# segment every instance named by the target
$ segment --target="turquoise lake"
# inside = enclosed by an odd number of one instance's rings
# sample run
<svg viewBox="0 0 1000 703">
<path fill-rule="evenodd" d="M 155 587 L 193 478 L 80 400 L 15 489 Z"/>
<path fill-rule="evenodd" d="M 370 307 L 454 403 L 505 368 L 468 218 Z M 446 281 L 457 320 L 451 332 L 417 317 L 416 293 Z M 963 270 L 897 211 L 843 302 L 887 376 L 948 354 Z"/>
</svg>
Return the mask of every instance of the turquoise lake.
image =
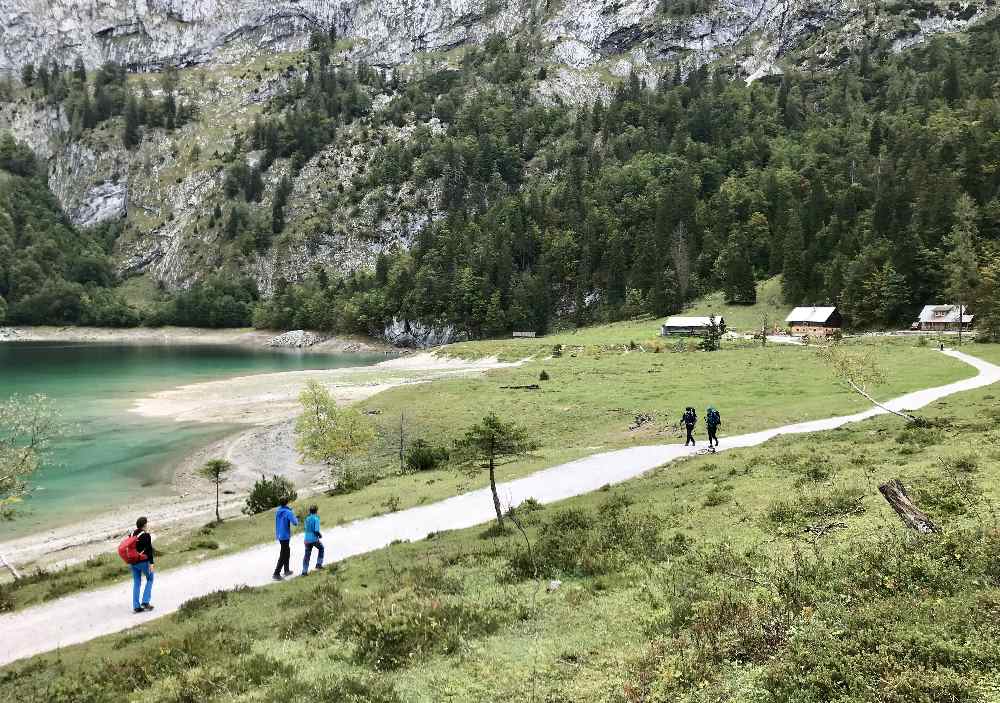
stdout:
<svg viewBox="0 0 1000 703">
<path fill-rule="evenodd" d="M 232 426 L 185 423 L 141 417 L 128 411 L 134 401 L 157 391 L 191 383 L 259 373 L 368 365 L 383 360 L 383 355 L 320 354 L 226 346 L 187 345 L 161 346 L 55 343 L 0 343 L 0 400 L 15 395 L 44 394 L 56 405 L 69 432 L 56 443 L 46 465 L 33 476 L 34 492 L 22 503 L 18 520 L 0 524 L 0 539 L 21 535 L 45 524 L 63 524 L 168 491 L 174 468 L 188 453 L 235 430 Z"/>
</svg>

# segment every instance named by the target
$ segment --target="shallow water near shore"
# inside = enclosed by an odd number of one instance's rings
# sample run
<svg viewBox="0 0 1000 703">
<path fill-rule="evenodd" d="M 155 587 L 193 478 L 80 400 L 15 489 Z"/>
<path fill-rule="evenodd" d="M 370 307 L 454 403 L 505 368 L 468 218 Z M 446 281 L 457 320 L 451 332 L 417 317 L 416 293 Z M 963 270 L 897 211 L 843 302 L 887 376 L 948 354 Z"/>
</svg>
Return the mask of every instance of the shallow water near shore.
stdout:
<svg viewBox="0 0 1000 703">
<path fill-rule="evenodd" d="M 252 374 L 372 365 L 384 359 L 383 354 L 316 354 L 235 346 L 193 345 L 134 345 L 55 343 L 0 343 L 0 400 L 15 395 L 45 394 L 56 405 L 67 427 L 67 434 L 54 445 L 48 464 L 33 477 L 34 492 L 21 505 L 18 520 L 0 524 L 0 540 L 24 535 L 42 527 L 75 522 L 133 501 L 170 493 L 174 467 L 189 453 L 235 430 L 233 426 L 186 423 L 142 417 L 128 411 L 133 402 L 154 392 L 186 384 Z"/>
</svg>

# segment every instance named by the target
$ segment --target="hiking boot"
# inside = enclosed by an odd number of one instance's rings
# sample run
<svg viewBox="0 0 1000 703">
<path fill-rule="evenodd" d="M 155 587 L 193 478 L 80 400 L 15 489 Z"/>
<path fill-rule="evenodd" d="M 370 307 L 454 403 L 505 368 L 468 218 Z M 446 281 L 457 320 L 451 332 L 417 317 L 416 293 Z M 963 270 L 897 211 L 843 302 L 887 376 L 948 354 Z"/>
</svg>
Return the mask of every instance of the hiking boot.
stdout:
<svg viewBox="0 0 1000 703">
<path fill-rule="evenodd" d="M 133 611 L 134 614 L 140 614 L 145 612 L 145 610 L 144 609 L 140 607 L 141 608 L 135 608 Z"/>
<path fill-rule="evenodd" d="M 293 576 L 293 572 L 290 570 L 286 570 L 283 572 L 283 576 L 287 578 Z"/>
<path fill-rule="evenodd" d="M 150 611 L 154 610 L 154 606 L 148 603 L 144 604 L 142 604 L 142 609 L 146 611 Z"/>
<path fill-rule="evenodd" d="M 308 572 L 302 571 L 304 572 L 301 572 L 300 576 L 307 576 L 309 572 Z"/>
<path fill-rule="evenodd" d="M 315 570 L 324 570 L 325 568 L 322 564 L 314 566 Z"/>
<path fill-rule="evenodd" d="M 283 581 L 284 579 L 281 574 L 277 573 L 276 573 L 272 575 L 272 579 L 275 581 Z"/>
</svg>

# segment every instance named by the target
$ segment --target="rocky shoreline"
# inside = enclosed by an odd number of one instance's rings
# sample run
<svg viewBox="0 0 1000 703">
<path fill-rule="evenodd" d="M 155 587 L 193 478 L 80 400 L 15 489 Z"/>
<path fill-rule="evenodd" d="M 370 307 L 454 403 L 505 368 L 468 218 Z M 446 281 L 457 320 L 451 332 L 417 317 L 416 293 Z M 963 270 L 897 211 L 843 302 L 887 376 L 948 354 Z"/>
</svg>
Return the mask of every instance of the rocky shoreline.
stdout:
<svg viewBox="0 0 1000 703">
<path fill-rule="evenodd" d="M 228 495 L 223 496 L 222 513 L 228 517 L 239 516 L 248 487 L 263 473 L 284 475 L 294 481 L 304 496 L 328 486 L 326 466 L 301 462 L 294 449 L 293 420 L 298 410 L 297 397 L 305 381 L 313 378 L 325 384 L 340 404 L 357 402 L 400 385 L 420 383 L 518 365 L 489 358 L 472 361 L 447 358 L 425 352 L 393 358 L 373 366 L 298 372 L 280 372 L 197 383 L 159 392 L 136 401 L 131 411 L 140 415 L 182 421 L 231 423 L 244 426 L 226 437 L 193 451 L 173 469 L 172 489 L 165 495 L 140 499 L 125 508 L 118 506 L 74 524 L 58 525 L 30 535 L 0 540 L 0 552 L 24 570 L 44 560 L 47 569 L 70 565 L 111 549 L 133 514 L 146 514 L 157 527 L 157 535 L 168 540 L 188 534 L 192 526 L 211 520 L 214 508 L 214 488 L 196 473 L 206 459 L 223 457 L 233 462 L 235 470 L 227 482 Z M 255 344 L 265 345 L 272 337 L 260 333 Z M 314 349 L 330 343 L 331 339 L 307 348 Z M 339 344 L 352 342 L 340 339 Z"/>
<path fill-rule="evenodd" d="M 53 342 L 154 345 L 187 344 L 230 345 L 258 348 L 292 349 L 316 353 L 375 353 L 398 354 L 400 350 L 374 339 L 328 335 L 324 333 L 300 330 L 286 332 L 248 329 L 209 329 L 174 327 L 152 328 L 125 328 L 121 329 L 67 326 L 0 326 L 0 342 Z"/>
</svg>

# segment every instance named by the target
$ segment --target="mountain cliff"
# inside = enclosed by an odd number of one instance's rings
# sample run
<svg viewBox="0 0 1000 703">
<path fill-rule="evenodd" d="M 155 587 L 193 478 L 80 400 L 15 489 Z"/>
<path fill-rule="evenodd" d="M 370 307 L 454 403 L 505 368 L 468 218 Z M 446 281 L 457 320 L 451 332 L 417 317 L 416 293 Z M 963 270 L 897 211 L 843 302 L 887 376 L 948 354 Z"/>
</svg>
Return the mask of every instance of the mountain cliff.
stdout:
<svg viewBox="0 0 1000 703">
<path fill-rule="evenodd" d="M 66 1 L 8 0 L 0 6 L 0 71 L 13 79 L 0 106 L 0 123 L 47 164 L 49 186 L 72 222 L 83 228 L 118 223 L 112 251 L 120 277 L 140 276 L 170 291 L 188 288 L 211 272 L 234 266 L 268 296 L 285 281 L 302 281 L 320 266 L 337 275 L 374 268 L 381 254 L 410 246 L 426 224 L 449 214 L 442 201 L 448 174 L 404 178 L 391 186 L 372 177 L 372 167 L 392 155 L 454 131 L 447 90 L 476 95 L 488 86 L 468 63 L 492 38 L 503 37 L 518 57 L 532 106 L 590 107 L 596 101 L 606 104 L 630 81 L 652 88 L 665 80 L 685 80 L 704 67 L 741 84 L 785 75 L 828 75 L 872 52 L 884 58 L 940 33 L 959 31 L 994 17 L 995 2 L 880 2 L 784 0 L 385 0 L 268 2 L 225 0 Z M 260 120 L 286 120 L 313 102 L 308 85 L 327 70 L 366 77 L 353 86 L 350 112 L 326 107 L 327 126 L 304 148 L 263 147 Z M 106 87 L 99 97 L 114 104 L 96 118 L 97 87 L 84 97 L 63 74 L 73 65 Z M 549 156 L 525 161 L 525 177 L 554 177 L 560 170 Z M 171 113 L 128 126 L 162 103 Z M 100 68 L 114 63 L 128 71 L 119 78 Z M 233 205 L 235 192 L 250 193 L 244 205 Z M 244 176 L 260 182 L 256 185 L 232 184 Z M 484 195 L 474 210 L 488 207 L 492 196 Z M 277 211 L 281 224 L 262 223 Z M 34 86 L 16 87 L 29 73 Z M 114 103 L 106 94 L 123 90 Z M 317 35 L 325 42 L 318 56 Z"/>
</svg>

